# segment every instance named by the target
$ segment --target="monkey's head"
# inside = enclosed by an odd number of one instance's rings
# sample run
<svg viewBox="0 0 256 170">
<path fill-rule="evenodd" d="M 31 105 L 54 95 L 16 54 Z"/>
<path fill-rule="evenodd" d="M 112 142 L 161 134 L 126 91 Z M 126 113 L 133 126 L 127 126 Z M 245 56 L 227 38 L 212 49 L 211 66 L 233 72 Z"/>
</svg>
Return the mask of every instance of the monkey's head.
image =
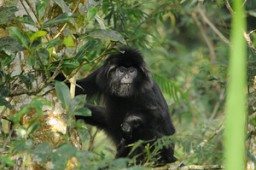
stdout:
<svg viewBox="0 0 256 170">
<path fill-rule="evenodd" d="M 153 84 L 151 77 L 148 71 L 145 67 L 145 63 L 141 54 L 135 50 L 131 49 L 121 49 L 121 51 L 117 54 L 112 55 L 108 57 L 103 67 L 104 68 L 97 78 L 97 83 L 102 90 L 109 95 L 113 95 L 119 97 L 129 97 L 146 92 L 147 90 L 152 88 Z"/>
</svg>

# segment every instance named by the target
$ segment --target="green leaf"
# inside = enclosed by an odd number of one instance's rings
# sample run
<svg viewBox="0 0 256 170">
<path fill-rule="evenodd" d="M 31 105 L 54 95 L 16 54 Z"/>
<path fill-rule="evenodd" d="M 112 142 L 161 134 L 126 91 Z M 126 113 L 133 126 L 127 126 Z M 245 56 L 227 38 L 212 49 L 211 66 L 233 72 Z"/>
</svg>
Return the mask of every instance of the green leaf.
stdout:
<svg viewBox="0 0 256 170">
<path fill-rule="evenodd" d="M 88 10 L 87 15 L 87 19 L 90 21 L 94 20 L 95 17 L 97 13 L 98 12 L 96 7 L 95 6 L 91 6 Z"/>
<path fill-rule="evenodd" d="M 9 66 L 13 60 L 15 58 L 9 55 L 5 53 L 7 52 L 5 52 L 0 50 L 0 57 L 1 61 L 0 66 L 0 71 L 2 67 L 3 69 L 5 66 Z"/>
<path fill-rule="evenodd" d="M 10 27 L 8 28 L 9 34 L 10 36 L 15 39 L 23 46 L 27 48 L 28 48 L 27 43 L 28 38 L 27 40 L 27 38 L 22 32 L 19 28 L 15 27 Z"/>
<path fill-rule="evenodd" d="M 45 15 L 46 7 L 47 9 L 48 5 L 49 0 L 36 0 L 36 12 L 39 20 Z"/>
<path fill-rule="evenodd" d="M 72 17 L 67 14 L 68 13 L 64 13 L 55 18 L 46 22 L 42 25 L 42 28 L 46 28 L 51 26 L 55 26 L 61 23 L 63 23 L 70 22 L 72 18 Z"/>
<path fill-rule="evenodd" d="M 41 30 L 33 34 L 30 38 L 30 43 L 33 43 L 35 39 L 42 37 L 48 34 L 46 33 L 48 32 L 44 31 Z"/>
<path fill-rule="evenodd" d="M 118 158 L 120 159 L 116 159 L 111 162 L 109 166 L 109 169 L 113 169 L 111 170 L 118 169 L 127 169 L 127 170 L 130 168 L 127 168 L 127 166 L 129 159 L 127 158 Z M 142 167 L 141 169 L 137 169 L 133 167 L 129 170 L 142 170 Z M 101 169 L 100 167 L 99 169 Z"/>
<path fill-rule="evenodd" d="M 71 13 L 71 11 L 66 3 L 62 0 L 53 0 L 53 2 L 54 2 L 62 9 L 63 13 Z"/>
<path fill-rule="evenodd" d="M 91 116 L 92 114 L 91 115 L 91 110 L 85 107 L 80 108 L 76 109 L 73 113 L 75 115 L 87 116 Z"/>
<path fill-rule="evenodd" d="M 23 153 L 27 151 L 30 152 L 31 150 L 32 148 L 33 150 L 33 144 L 32 139 L 27 139 L 25 140 L 15 140 L 13 143 L 13 148 L 14 146 L 13 151 L 13 153 Z"/>
<path fill-rule="evenodd" d="M 29 106 L 32 108 L 36 109 L 36 113 L 40 115 L 43 115 L 44 111 L 43 113 L 42 106 L 45 105 L 49 105 L 49 104 L 46 100 L 42 99 L 36 99 L 32 100 L 32 101 Z"/>
<path fill-rule="evenodd" d="M 30 17 L 32 16 L 27 15 L 23 15 L 22 20 L 23 18 L 23 23 L 25 23 L 31 25 L 35 25 L 36 24 L 32 18 Z"/>
<path fill-rule="evenodd" d="M 132 147 L 129 153 L 129 155 L 132 155 L 136 150 L 137 149 L 143 145 L 144 143 L 144 141 L 140 140 L 136 141 L 136 142 L 129 145 L 129 147 Z"/>
<path fill-rule="evenodd" d="M 70 109 L 71 99 L 71 98 L 68 86 L 64 83 L 63 82 L 55 81 L 55 87 L 58 98 L 61 102 L 64 109 L 65 108 L 67 111 L 68 113 Z"/>
<path fill-rule="evenodd" d="M 34 75 L 32 74 L 25 74 L 27 75 L 23 74 L 21 74 L 17 76 L 19 77 L 19 78 L 22 83 L 24 83 L 27 89 L 31 89 L 32 87 L 32 83 L 34 80 Z"/>
<path fill-rule="evenodd" d="M 78 61 L 74 58 L 65 58 L 67 59 L 63 59 L 61 65 L 62 63 L 61 67 L 62 66 L 64 72 L 68 75 L 75 69 L 80 65 Z"/>
<path fill-rule="evenodd" d="M 51 153 L 51 160 L 54 165 L 54 169 L 65 169 L 66 167 L 67 162 L 71 157 L 75 156 L 76 152 L 75 146 L 74 148 L 73 146 L 69 144 L 66 144 L 57 149 L 56 150 L 52 155 Z"/>
<path fill-rule="evenodd" d="M 0 156 L 0 161 L 2 165 L 5 164 L 12 167 L 16 164 L 9 158 L 10 157 L 5 156 Z"/>
<path fill-rule="evenodd" d="M 10 92 L 10 91 L 9 87 L 5 86 L 3 86 L 2 88 L 1 86 L 0 93 L 0 106 L 4 106 L 10 109 L 12 108 L 12 106 L 10 102 L 6 100 L 6 96 L 8 96 Z"/>
<path fill-rule="evenodd" d="M 0 89 L 0 96 L 5 97 L 9 95 L 10 89 L 8 85 L 4 86 L 3 85 Z M 8 78 L 8 80 L 9 80 L 9 79 Z"/>
<path fill-rule="evenodd" d="M 0 17 L 1 15 L 0 20 L 0 25 L 5 24 L 11 21 L 15 18 L 15 13 L 17 10 L 17 8 L 13 6 L 11 7 L 0 7 Z"/>
<path fill-rule="evenodd" d="M 85 44 L 81 47 L 80 48 L 75 57 L 74 57 L 77 61 L 81 62 L 86 56 L 87 51 L 95 47 L 96 44 L 97 46 L 97 41 L 93 40 L 91 41 L 87 41 L 89 42 Z"/>
<path fill-rule="evenodd" d="M 0 50 L 8 50 L 6 51 L 14 52 L 14 53 L 22 50 L 23 48 L 18 42 L 16 39 L 9 37 L 2 37 L 4 38 L 0 38 Z"/>
<path fill-rule="evenodd" d="M 89 35 L 90 36 L 94 38 L 98 38 L 102 40 L 118 41 L 119 42 L 123 44 L 126 44 L 126 42 L 122 35 L 116 31 L 112 30 L 95 30 L 97 31 L 90 32 Z"/>
<path fill-rule="evenodd" d="M 49 158 L 50 154 L 52 153 L 52 149 L 50 145 L 47 143 L 43 143 L 41 144 L 40 144 L 37 146 L 36 147 L 32 152 L 33 156 L 36 156 L 38 159 L 39 157 L 40 163 L 46 163 L 46 162 Z"/>
<path fill-rule="evenodd" d="M 58 45 L 60 45 L 64 42 L 62 40 L 58 39 L 53 39 L 55 40 L 51 40 L 46 43 L 46 48 L 50 48 L 54 47 Z"/>
<path fill-rule="evenodd" d="M 75 45 L 75 43 L 73 39 L 72 35 L 67 35 L 69 36 L 64 37 L 64 41 L 63 42 L 65 46 L 70 47 L 74 47 Z"/>
<path fill-rule="evenodd" d="M 64 72 L 68 75 L 75 69 L 79 66 L 79 62 L 77 61 L 73 58 L 68 58 L 70 59 L 63 59 L 62 61 L 62 65 L 61 65 L 63 68 Z"/>
<path fill-rule="evenodd" d="M 41 49 L 37 50 L 38 55 L 40 58 L 40 64 L 46 66 L 48 66 L 49 62 L 50 62 L 49 57 L 50 59 L 50 55 L 48 50 L 44 48 L 39 48 Z"/>
<path fill-rule="evenodd" d="M 38 119 L 34 119 L 32 122 L 31 121 L 27 130 L 27 135 L 33 134 L 35 131 L 39 129 L 41 125 L 40 124 L 39 120 Z"/>
<path fill-rule="evenodd" d="M 79 96 L 75 96 L 75 98 L 70 102 L 72 102 L 70 111 L 72 115 L 73 114 L 76 115 L 91 116 L 91 111 L 89 109 L 85 107 L 86 101 L 86 96 L 84 95 L 77 95 Z"/>
</svg>

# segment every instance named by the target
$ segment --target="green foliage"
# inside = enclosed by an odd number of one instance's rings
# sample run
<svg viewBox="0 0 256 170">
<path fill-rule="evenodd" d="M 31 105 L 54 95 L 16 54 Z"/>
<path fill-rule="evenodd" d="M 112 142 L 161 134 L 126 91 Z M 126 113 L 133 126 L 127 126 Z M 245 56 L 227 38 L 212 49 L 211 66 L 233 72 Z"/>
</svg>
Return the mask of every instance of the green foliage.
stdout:
<svg viewBox="0 0 256 170">
<path fill-rule="evenodd" d="M 7 156 L 0 156 L 0 160 L 1 164 L 5 166 L 6 165 L 8 167 L 14 167 L 15 165 L 15 163 Z"/>
<path fill-rule="evenodd" d="M 65 110 L 69 111 L 70 109 L 71 101 L 71 97 L 69 91 L 69 89 L 65 83 L 56 81 L 55 83 L 55 87 L 57 94 L 58 98 L 62 103 L 63 108 L 65 108 Z"/>
<path fill-rule="evenodd" d="M 37 15 L 39 20 L 42 19 L 45 14 L 45 12 L 47 8 L 49 1 L 49 0 L 42 1 L 38 0 L 36 0 L 35 4 L 36 2 L 36 17 Z"/>
<path fill-rule="evenodd" d="M 6 0 L 4 6 L 0 7 L 0 131 L 0 146 L 2 154 L 0 158 L 0 169 L 18 168 L 29 169 L 34 162 L 41 168 L 64 169 L 74 161 L 78 169 L 142 169 L 146 166 L 153 166 L 159 149 L 176 142 L 175 153 L 176 157 L 186 164 L 222 164 L 222 131 L 217 129 L 223 124 L 225 95 L 228 63 L 228 49 L 240 51 L 240 46 L 235 48 L 222 39 L 228 40 L 230 36 L 231 20 L 233 15 L 228 8 L 228 4 L 221 1 L 194 1 L 184 0 L 140 1 L 134 0 L 128 1 L 120 0 L 86 1 L 54 0 L 14 1 Z M 62 70 L 69 78 L 75 75 L 79 78 L 87 75 L 101 65 L 108 54 L 115 52 L 116 47 L 126 45 L 139 49 L 145 57 L 148 69 L 152 71 L 154 80 L 158 83 L 167 101 L 177 133 L 174 137 L 168 137 L 155 141 L 155 151 L 149 146 L 144 146 L 143 150 L 147 155 L 144 166 L 133 166 L 133 159 L 119 159 L 113 160 L 114 150 L 111 144 L 105 144 L 106 140 L 102 134 L 97 135 L 93 129 L 73 120 L 74 113 L 90 117 L 90 111 L 84 107 L 86 96 L 77 96 L 71 100 L 68 87 L 62 83 L 54 81 L 54 77 Z M 62 138 L 61 142 L 57 143 L 42 140 L 36 136 L 44 130 L 43 119 L 45 115 L 45 107 L 57 107 L 41 98 L 48 98 L 47 96 L 55 86 L 58 99 L 67 114 L 63 116 L 68 127 L 69 133 L 65 134 L 58 132 L 58 136 Z M 253 79 L 256 74 L 255 63 L 255 46 L 256 42 L 255 23 L 255 0 L 249 0 L 244 3 L 247 23 L 247 33 L 251 40 L 247 42 L 250 46 L 248 58 L 248 85 L 255 88 Z M 249 91 L 249 113 L 253 116 L 248 120 L 249 124 L 255 126 L 255 117 L 253 117 L 256 101 L 255 92 Z M 74 143 L 70 142 L 72 129 L 76 129 L 81 139 L 82 147 L 78 149 Z M 143 146 L 142 140 L 130 146 L 134 148 Z M 237 72 L 242 74 L 241 67 L 236 66 Z M 248 155 L 254 155 L 252 150 L 247 149 Z M 248 160 L 255 160 L 255 156 L 249 156 Z M 248 140 L 252 139 L 251 132 L 248 136 Z M 27 116 L 32 119 L 26 123 Z M 240 39 L 235 41 L 240 43 L 244 39 Z M 207 142 L 201 147 L 203 140 Z M 19 7 L 15 5 L 22 3 Z"/>
<path fill-rule="evenodd" d="M 10 37 L 11 37 L 18 41 L 18 43 L 22 45 L 24 47 L 28 48 L 27 40 L 28 38 L 26 36 L 19 28 L 15 27 L 9 27 L 8 29 Z"/>
<path fill-rule="evenodd" d="M 9 7 L 0 7 L 0 16 L 4 16 L 6 17 L 1 17 L 0 21 L 0 25 L 6 24 L 7 23 L 11 21 L 9 20 L 13 20 L 15 17 L 14 12 L 18 11 L 17 10 L 17 8 L 13 6 Z"/>
<path fill-rule="evenodd" d="M 77 96 L 73 99 L 71 99 L 68 86 L 65 83 L 56 81 L 55 83 L 55 87 L 58 98 L 61 102 L 63 107 L 69 113 L 76 115 L 90 116 L 91 115 L 90 110 L 84 107 L 85 101 L 85 96 L 82 95 L 78 96 Z"/>
<path fill-rule="evenodd" d="M 126 44 L 126 42 L 124 38 L 116 31 L 108 30 L 96 30 L 94 31 L 89 33 L 89 37 L 90 36 L 94 38 L 98 38 L 102 40 L 110 41 L 114 41 L 119 42 L 123 44 Z"/>
<path fill-rule="evenodd" d="M 64 23 L 71 22 L 72 16 L 70 16 L 66 13 L 62 13 L 64 14 L 61 14 L 58 16 L 57 17 L 45 22 L 44 24 L 43 22 L 42 29 L 46 29 L 44 28 L 55 26 L 59 24 Z"/>
</svg>

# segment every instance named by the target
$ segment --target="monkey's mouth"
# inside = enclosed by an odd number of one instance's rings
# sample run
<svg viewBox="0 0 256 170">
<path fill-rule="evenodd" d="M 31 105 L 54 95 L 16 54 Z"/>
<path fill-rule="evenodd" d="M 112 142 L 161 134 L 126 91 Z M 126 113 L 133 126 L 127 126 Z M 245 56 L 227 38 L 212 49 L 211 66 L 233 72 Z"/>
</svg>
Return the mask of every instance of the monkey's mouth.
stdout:
<svg viewBox="0 0 256 170">
<path fill-rule="evenodd" d="M 120 86 L 119 91 L 124 91 L 125 93 L 129 93 L 132 87 L 132 84 L 130 83 L 121 83 Z"/>
<path fill-rule="evenodd" d="M 117 91 L 117 95 L 121 97 L 130 96 L 133 94 L 133 90 L 132 83 L 121 83 L 118 90 Z"/>
<path fill-rule="evenodd" d="M 132 83 L 121 83 L 121 85 L 127 86 L 131 86 Z"/>
</svg>

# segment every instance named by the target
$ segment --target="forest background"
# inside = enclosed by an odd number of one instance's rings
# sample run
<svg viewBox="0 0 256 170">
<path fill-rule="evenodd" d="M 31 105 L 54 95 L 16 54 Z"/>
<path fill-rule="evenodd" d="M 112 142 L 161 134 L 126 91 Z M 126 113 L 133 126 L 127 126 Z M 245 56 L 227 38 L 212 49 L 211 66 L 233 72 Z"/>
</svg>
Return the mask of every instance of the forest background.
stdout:
<svg viewBox="0 0 256 170">
<path fill-rule="evenodd" d="M 175 141 L 175 154 L 179 161 L 188 165 L 196 164 L 204 166 L 215 165 L 222 168 L 223 162 L 223 133 L 225 118 L 225 105 L 230 57 L 230 51 L 234 50 L 230 44 L 234 2 L 225 0 L 154 0 L 150 1 L 144 0 L 139 1 L 111 0 L 96 1 L 92 0 L 80 0 L 76 1 L 68 0 L 0 0 L 0 7 L 0 154 L 0 169 L 18 168 L 27 169 L 95 169 L 106 167 L 113 169 L 125 168 L 132 160 L 124 159 L 114 159 L 115 149 L 102 132 L 74 120 L 73 115 L 78 113 L 88 115 L 89 111 L 82 107 L 86 101 L 83 96 L 73 98 L 68 89 L 64 84 L 54 81 L 54 76 L 63 71 L 71 81 L 84 77 L 100 66 L 106 57 L 113 52 L 115 48 L 121 45 L 126 45 L 136 48 L 144 55 L 148 68 L 160 86 L 167 101 L 177 133 L 171 139 Z M 254 65 L 256 61 L 256 0 L 247 0 L 240 6 L 245 9 L 244 16 L 246 23 L 242 41 L 247 45 L 246 55 L 247 73 L 246 86 L 248 117 L 246 123 L 246 155 L 247 169 L 254 169 L 256 162 L 256 114 L 255 110 L 256 70 Z M 131 170 L 153 166 L 152 157 L 153 153 L 149 153 L 146 164 L 138 166 L 130 166 Z M 164 146 L 170 144 L 170 138 L 159 141 L 159 145 Z M 238 73 L 242 72 L 243 66 L 237 68 Z"/>
</svg>

